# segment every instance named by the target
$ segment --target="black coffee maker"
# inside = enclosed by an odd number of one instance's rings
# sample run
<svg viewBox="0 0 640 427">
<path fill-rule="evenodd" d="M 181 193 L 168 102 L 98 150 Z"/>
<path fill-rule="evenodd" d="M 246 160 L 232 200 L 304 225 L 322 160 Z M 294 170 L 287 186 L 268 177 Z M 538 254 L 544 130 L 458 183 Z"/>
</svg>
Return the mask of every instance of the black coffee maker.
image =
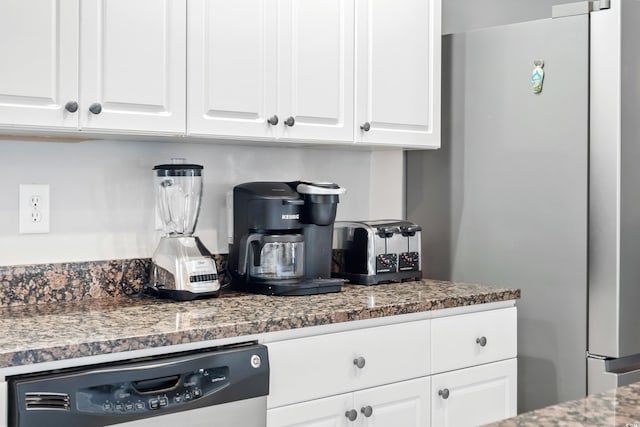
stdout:
<svg viewBox="0 0 640 427">
<path fill-rule="evenodd" d="M 340 291 L 343 283 L 342 279 L 331 278 L 332 241 L 334 224 L 339 196 L 346 191 L 334 183 L 291 182 L 251 182 L 238 185 L 233 189 L 233 242 L 230 246 L 228 266 L 234 289 L 250 292 L 272 295 L 306 295 Z"/>
</svg>

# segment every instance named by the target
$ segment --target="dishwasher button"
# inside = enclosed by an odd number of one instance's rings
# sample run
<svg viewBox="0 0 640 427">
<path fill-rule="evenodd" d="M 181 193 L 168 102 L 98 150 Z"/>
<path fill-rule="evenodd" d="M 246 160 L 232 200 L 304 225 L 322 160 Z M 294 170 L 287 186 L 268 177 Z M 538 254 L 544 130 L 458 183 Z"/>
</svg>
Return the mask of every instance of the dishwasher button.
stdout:
<svg viewBox="0 0 640 427">
<path fill-rule="evenodd" d="M 138 410 L 143 410 L 145 409 L 145 405 L 144 402 L 137 402 L 135 405 L 135 409 Z"/>
<path fill-rule="evenodd" d="M 193 398 L 198 398 L 202 396 L 202 392 L 201 390 L 196 388 L 196 389 L 193 390 Z"/>
<path fill-rule="evenodd" d="M 126 403 L 125 406 L 125 410 L 128 411 L 132 411 L 134 408 L 134 404 L 132 403 Z"/>
<path fill-rule="evenodd" d="M 180 403 L 182 402 L 183 398 L 182 396 L 178 395 L 174 397 L 174 402 L 179 404 Z"/>
<path fill-rule="evenodd" d="M 159 408 L 159 400 L 157 399 L 150 399 L 149 402 L 149 408 L 153 410 Z"/>
<path fill-rule="evenodd" d="M 164 407 L 168 405 L 168 399 L 165 397 L 163 397 L 159 399 L 159 403 L 160 407 Z"/>
<path fill-rule="evenodd" d="M 116 403 L 115 406 L 115 410 L 120 411 L 124 411 L 124 405 L 121 403 Z"/>
<path fill-rule="evenodd" d="M 103 410 L 106 411 L 111 411 L 113 409 L 113 405 L 110 403 L 105 403 L 103 406 Z"/>
<path fill-rule="evenodd" d="M 255 368 L 259 368 L 261 365 L 261 360 L 260 356 L 254 354 L 254 355 L 251 356 L 250 362 L 252 367 Z"/>
</svg>

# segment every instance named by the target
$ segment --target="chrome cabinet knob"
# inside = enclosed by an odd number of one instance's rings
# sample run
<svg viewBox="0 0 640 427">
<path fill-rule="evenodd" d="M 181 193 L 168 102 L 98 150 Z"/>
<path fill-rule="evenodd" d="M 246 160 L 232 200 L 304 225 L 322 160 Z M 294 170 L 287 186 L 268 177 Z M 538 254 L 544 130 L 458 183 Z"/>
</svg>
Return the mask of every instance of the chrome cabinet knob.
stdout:
<svg viewBox="0 0 640 427">
<path fill-rule="evenodd" d="M 89 110 L 92 113 L 96 115 L 100 114 L 102 110 L 102 107 L 100 103 L 94 103 L 90 105 Z"/>
<path fill-rule="evenodd" d="M 364 124 L 360 126 L 360 129 L 366 132 L 368 132 L 370 130 L 371 126 L 369 122 L 365 122 Z"/>
<path fill-rule="evenodd" d="M 448 399 L 448 398 L 450 394 L 449 390 L 446 388 L 438 391 L 438 395 L 442 397 L 444 399 Z"/>
<path fill-rule="evenodd" d="M 352 409 L 345 412 L 345 416 L 350 420 L 348 421 L 355 421 L 357 418 L 357 411 L 354 409 Z"/>
<path fill-rule="evenodd" d="M 353 360 L 353 364 L 359 368 L 360 369 L 364 368 L 366 361 L 364 357 L 358 357 Z"/>
<path fill-rule="evenodd" d="M 269 124 L 274 126 L 278 124 L 279 120 L 279 119 L 277 115 L 274 115 L 267 120 L 267 121 Z"/>
<path fill-rule="evenodd" d="M 361 413 L 367 418 L 372 416 L 373 410 L 371 406 L 369 405 L 366 406 L 361 408 Z"/>
<path fill-rule="evenodd" d="M 75 113 L 78 109 L 79 107 L 77 102 L 75 101 L 70 101 L 66 103 L 65 106 L 66 111 L 70 112 L 71 113 Z"/>
<path fill-rule="evenodd" d="M 295 125 L 295 121 L 294 117 L 290 116 L 284 122 L 285 126 L 293 127 Z"/>
<path fill-rule="evenodd" d="M 485 347 L 487 343 L 487 338 L 484 336 L 481 337 L 476 339 L 476 343 L 480 345 L 481 347 Z"/>
</svg>

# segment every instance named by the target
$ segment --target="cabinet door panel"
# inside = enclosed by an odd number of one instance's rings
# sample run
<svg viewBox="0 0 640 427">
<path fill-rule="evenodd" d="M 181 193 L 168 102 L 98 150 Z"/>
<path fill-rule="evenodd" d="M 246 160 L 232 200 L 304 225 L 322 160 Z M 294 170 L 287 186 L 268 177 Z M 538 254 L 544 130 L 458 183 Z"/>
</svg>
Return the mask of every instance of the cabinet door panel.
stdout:
<svg viewBox="0 0 640 427">
<path fill-rule="evenodd" d="M 438 373 L 452 370 L 516 357 L 517 353 L 517 311 L 515 307 L 433 319 L 431 325 L 432 351 L 432 373 Z"/>
<path fill-rule="evenodd" d="M 247 136 L 272 138 L 281 124 L 271 125 L 266 121 L 276 113 L 277 95 L 276 78 L 277 52 L 275 29 L 277 13 L 275 0 L 196 0 L 189 3 L 188 50 L 188 101 L 189 105 L 188 132 L 194 135 L 205 135 L 210 134 L 243 137 Z"/>
<path fill-rule="evenodd" d="M 517 409 L 517 363 L 515 359 L 498 362 L 432 376 L 431 398 L 432 426 L 450 426 L 461 427 L 482 425 L 515 416 Z M 440 392 L 445 393 L 445 389 L 449 393 L 445 399 Z"/>
<path fill-rule="evenodd" d="M 279 110 L 284 119 L 290 116 L 295 119 L 295 125 L 283 127 L 282 137 L 287 138 L 344 141 L 351 141 L 353 137 L 353 58 L 354 46 L 353 23 L 354 5 L 353 0 L 308 0 L 303 2 L 292 0 L 279 0 L 279 37 L 278 44 L 282 49 L 279 53 L 279 78 L 282 95 Z"/>
<path fill-rule="evenodd" d="M 266 344 L 269 348 L 271 373 L 270 378 L 270 393 L 268 397 L 268 407 L 272 408 L 306 400 L 329 396 L 349 391 L 421 377 L 429 374 L 429 320 L 411 322 L 289 340 Z M 354 360 L 360 362 L 361 368 L 355 364 Z"/>
<path fill-rule="evenodd" d="M 352 394 L 345 394 L 298 404 L 291 405 L 275 409 L 271 409 L 267 411 L 267 427 L 286 427 L 290 426 L 303 427 L 344 427 L 354 424 L 346 418 L 345 413 L 353 408 L 353 399 Z"/>
<path fill-rule="evenodd" d="M 64 110 L 65 104 L 70 101 L 78 102 L 78 0 L 2 0 L 0 7 L 0 125 L 78 128 L 78 115 Z"/>
<path fill-rule="evenodd" d="M 125 130 L 179 134 L 184 133 L 185 126 L 186 0 L 97 0 L 82 3 L 81 24 L 82 49 L 81 54 L 81 124 L 82 128 Z M 94 103 L 101 103 L 102 111 L 98 114 L 90 113 L 89 106 Z"/>
<path fill-rule="evenodd" d="M 430 415 L 430 377 L 417 379 L 370 389 L 355 393 L 354 406 L 362 421 L 361 425 L 369 427 L 380 426 L 424 427 L 429 425 Z M 367 407 L 371 407 L 371 415 L 367 417 L 365 413 Z"/>
<path fill-rule="evenodd" d="M 357 129 L 356 140 L 364 143 L 432 147 L 439 147 L 440 129 L 440 0 L 358 0 L 357 9 L 356 61 L 357 65 L 357 126 L 369 122 L 370 131 Z"/>
</svg>

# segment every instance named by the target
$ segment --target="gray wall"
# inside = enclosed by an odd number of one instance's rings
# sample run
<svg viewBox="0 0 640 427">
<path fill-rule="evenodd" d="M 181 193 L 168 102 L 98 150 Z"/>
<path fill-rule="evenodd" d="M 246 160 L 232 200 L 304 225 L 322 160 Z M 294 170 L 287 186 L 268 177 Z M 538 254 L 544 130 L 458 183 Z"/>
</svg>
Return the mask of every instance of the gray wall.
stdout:
<svg viewBox="0 0 640 427">
<path fill-rule="evenodd" d="M 551 17 L 551 9 L 553 4 L 570 3 L 577 0 L 486 0 L 482 1 L 474 0 L 443 0 L 442 11 L 442 28 L 443 34 L 455 33 L 493 26 Z"/>
<path fill-rule="evenodd" d="M 572 18 L 550 20 L 552 0 L 513 0 L 480 2 L 445 0 L 443 7 L 444 31 L 456 34 L 443 37 L 442 150 L 413 152 L 406 155 L 407 218 L 423 226 L 423 272 L 426 277 L 520 287 L 523 297 L 518 303 L 518 411 L 522 412 L 585 396 L 586 388 L 586 211 L 587 189 L 587 76 L 579 71 L 588 69 L 586 17 L 575 28 L 559 22 Z M 546 60 L 548 73 L 542 95 L 532 95 L 528 79 L 538 54 Z M 544 21 L 462 33 L 458 32 L 540 19 Z"/>
</svg>

